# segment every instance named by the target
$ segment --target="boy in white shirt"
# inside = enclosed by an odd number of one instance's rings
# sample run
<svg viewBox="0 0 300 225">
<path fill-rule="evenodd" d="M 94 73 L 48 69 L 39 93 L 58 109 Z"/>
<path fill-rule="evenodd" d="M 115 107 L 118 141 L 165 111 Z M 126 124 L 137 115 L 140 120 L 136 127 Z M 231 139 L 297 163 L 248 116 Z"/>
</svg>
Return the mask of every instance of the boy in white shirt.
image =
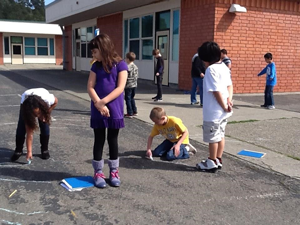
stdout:
<svg viewBox="0 0 300 225">
<path fill-rule="evenodd" d="M 226 65 L 220 61 L 221 50 L 217 43 L 213 42 L 205 42 L 198 50 L 198 54 L 201 60 L 204 61 L 206 67 L 207 67 L 203 83 L 203 135 L 203 141 L 209 143 L 209 157 L 196 165 L 197 168 L 203 171 L 217 172 L 215 171 L 222 168 L 222 156 L 225 144 L 225 128 L 227 123 L 227 119 L 232 115 L 232 110 L 233 102 L 232 104 L 233 88 L 230 75 L 230 71 Z"/>
</svg>

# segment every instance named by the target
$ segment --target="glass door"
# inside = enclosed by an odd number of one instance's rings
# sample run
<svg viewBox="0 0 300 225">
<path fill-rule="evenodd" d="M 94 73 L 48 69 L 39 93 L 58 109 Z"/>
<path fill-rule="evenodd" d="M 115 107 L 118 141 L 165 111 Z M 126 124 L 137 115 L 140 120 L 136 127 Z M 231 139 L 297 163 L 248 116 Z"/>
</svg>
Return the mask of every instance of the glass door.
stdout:
<svg viewBox="0 0 300 225">
<path fill-rule="evenodd" d="M 168 86 L 169 84 L 169 31 L 158 31 L 160 32 L 156 32 L 156 48 L 159 49 L 162 56 L 164 60 L 164 69 L 163 80 L 162 84 Z"/>
</svg>

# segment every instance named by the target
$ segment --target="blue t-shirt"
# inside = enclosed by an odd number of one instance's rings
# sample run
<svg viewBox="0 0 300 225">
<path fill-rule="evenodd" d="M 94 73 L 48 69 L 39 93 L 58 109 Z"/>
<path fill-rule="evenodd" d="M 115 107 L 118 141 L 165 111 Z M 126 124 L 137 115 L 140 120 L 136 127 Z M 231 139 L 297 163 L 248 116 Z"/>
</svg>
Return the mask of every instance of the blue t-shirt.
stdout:
<svg viewBox="0 0 300 225">
<path fill-rule="evenodd" d="M 276 71 L 275 63 L 273 62 L 269 64 L 258 74 L 258 76 L 262 76 L 260 75 L 266 74 L 266 85 L 271 86 L 275 86 L 277 82 Z"/>
</svg>

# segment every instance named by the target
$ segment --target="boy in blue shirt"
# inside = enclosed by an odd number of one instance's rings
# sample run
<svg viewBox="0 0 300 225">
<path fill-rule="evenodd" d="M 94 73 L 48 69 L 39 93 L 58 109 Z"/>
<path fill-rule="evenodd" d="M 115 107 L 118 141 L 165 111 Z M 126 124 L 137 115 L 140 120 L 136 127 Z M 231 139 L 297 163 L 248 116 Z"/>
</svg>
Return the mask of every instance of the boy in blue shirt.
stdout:
<svg viewBox="0 0 300 225">
<path fill-rule="evenodd" d="M 265 101 L 263 105 L 260 106 L 269 109 L 275 109 L 274 102 L 273 93 L 273 89 L 277 82 L 276 73 L 276 69 L 274 61 L 273 63 L 272 55 L 271 53 L 267 53 L 264 55 L 265 61 L 268 65 L 257 75 L 260 76 L 266 73 L 266 83 L 264 101 Z"/>
</svg>

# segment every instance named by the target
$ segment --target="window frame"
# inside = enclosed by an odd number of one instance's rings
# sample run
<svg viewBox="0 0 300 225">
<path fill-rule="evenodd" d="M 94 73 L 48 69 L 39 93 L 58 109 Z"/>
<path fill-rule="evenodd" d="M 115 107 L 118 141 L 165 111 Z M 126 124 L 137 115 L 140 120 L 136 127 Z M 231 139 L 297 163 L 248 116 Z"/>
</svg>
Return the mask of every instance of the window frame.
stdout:
<svg viewBox="0 0 300 225">
<path fill-rule="evenodd" d="M 170 62 L 174 62 L 179 63 L 180 47 L 180 24 L 181 12 L 180 8 L 173 8 L 175 9 L 171 9 L 170 12 L 171 13 L 170 16 L 170 46 L 173 46 L 170 49 Z M 173 60 L 173 51 L 174 45 L 173 41 L 174 41 L 173 35 L 174 25 L 174 11 L 178 11 L 179 13 L 179 17 L 178 34 L 178 60 Z"/>
<path fill-rule="evenodd" d="M 37 48 L 36 55 L 39 56 L 49 56 L 49 39 L 48 37 L 44 38 L 46 37 L 37 37 Z M 39 46 L 39 42 L 38 40 L 41 39 L 46 39 L 47 43 L 47 46 Z M 39 54 L 39 49 L 43 48 L 41 49 L 47 49 L 47 54 Z"/>
<path fill-rule="evenodd" d="M 36 44 L 37 42 L 36 43 L 36 38 L 34 37 L 24 37 L 24 56 L 36 56 L 37 54 Z M 26 45 L 26 38 L 29 38 L 34 40 L 34 45 Z M 34 54 L 26 54 L 26 48 L 34 48 Z"/>
</svg>

